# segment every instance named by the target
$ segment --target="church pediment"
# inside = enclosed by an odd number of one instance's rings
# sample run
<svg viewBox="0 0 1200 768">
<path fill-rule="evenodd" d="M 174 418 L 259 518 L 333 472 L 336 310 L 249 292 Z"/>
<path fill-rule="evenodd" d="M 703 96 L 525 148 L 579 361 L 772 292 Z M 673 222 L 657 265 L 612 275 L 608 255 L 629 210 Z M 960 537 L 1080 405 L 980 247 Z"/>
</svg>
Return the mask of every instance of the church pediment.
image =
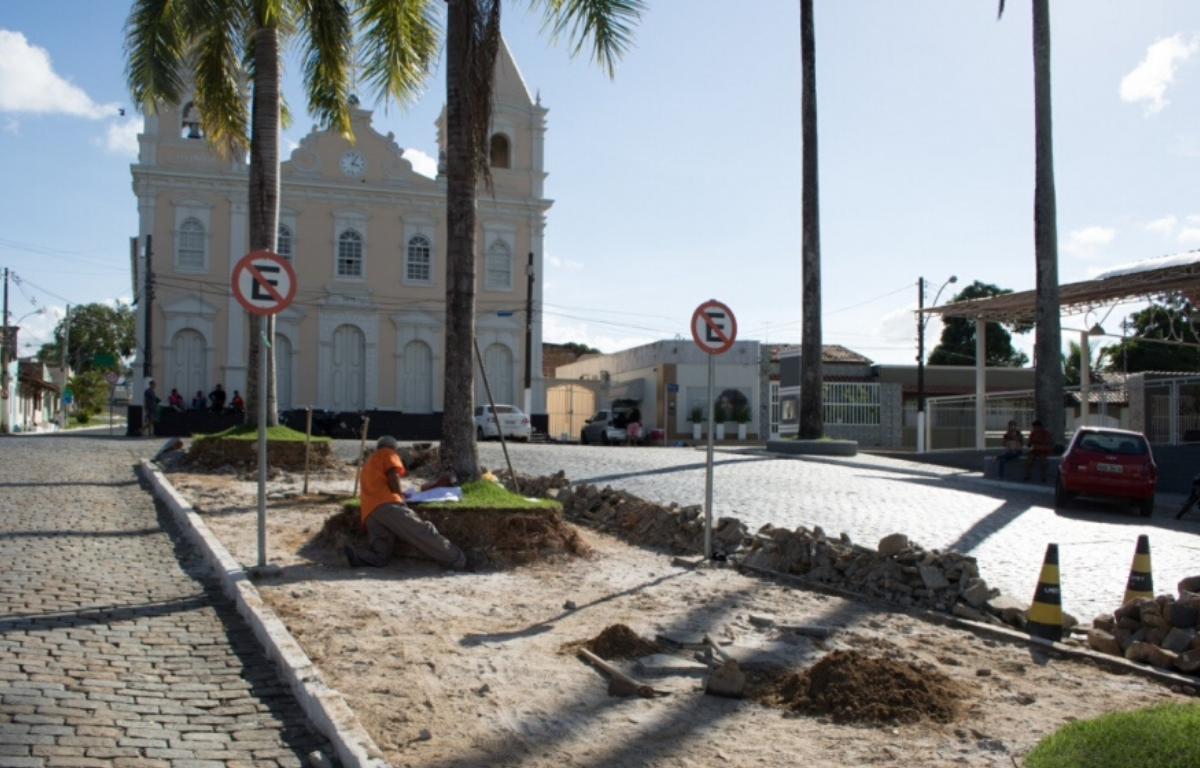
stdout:
<svg viewBox="0 0 1200 768">
<path fill-rule="evenodd" d="M 437 188 L 434 181 L 413 171 L 412 163 L 403 157 L 403 149 L 397 144 L 393 132 L 384 135 L 375 130 L 372 123 L 373 111 L 354 107 L 351 113 L 351 127 L 354 137 L 353 143 L 336 131 L 315 126 L 300 142 L 287 161 L 281 163 L 281 178 L 315 179 L 351 185 L 427 185 L 430 189 Z"/>
<path fill-rule="evenodd" d="M 217 306 L 192 294 L 187 294 L 169 303 L 162 304 L 162 310 L 165 316 L 195 316 L 209 318 L 214 317 L 218 310 Z"/>
</svg>

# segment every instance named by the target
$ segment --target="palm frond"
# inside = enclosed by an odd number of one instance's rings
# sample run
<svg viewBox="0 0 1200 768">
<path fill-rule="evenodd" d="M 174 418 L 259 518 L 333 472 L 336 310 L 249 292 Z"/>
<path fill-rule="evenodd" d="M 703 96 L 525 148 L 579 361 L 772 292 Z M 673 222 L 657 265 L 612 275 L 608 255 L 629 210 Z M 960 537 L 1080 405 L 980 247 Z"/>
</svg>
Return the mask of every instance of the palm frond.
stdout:
<svg viewBox="0 0 1200 768">
<path fill-rule="evenodd" d="M 353 34 L 351 13 L 344 0 L 299 0 L 298 19 L 305 45 L 302 56 L 304 81 L 308 100 L 308 109 L 322 123 L 347 136 L 351 135 L 349 106 Z"/>
<path fill-rule="evenodd" d="M 564 35 L 568 36 L 572 46 L 571 55 L 575 56 L 590 44 L 592 60 L 601 65 L 611 78 L 615 73 L 616 63 L 632 45 L 632 30 L 646 6 L 643 0 L 532 0 L 536 4 L 544 5 L 543 30 L 550 30 L 552 40 L 556 41 Z"/>
<path fill-rule="evenodd" d="M 178 103 L 186 86 L 181 66 L 186 48 L 186 40 L 178 3 L 171 0 L 136 0 L 126 21 L 125 28 L 126 79 L 133 99 L 143 113 L 154 112 L 159 103 Z"/>
<path fill-rule="evenodd" d="M 409 104 L 418 97 L 436 55 L 442 27 L 435 3 L 430 0 L 362 0 L 358 16 L 362 35 L 358 59 L 361 63 L 363 78 L 378 96 L 395 98 L 401 105 Z"/>
<path fill-rule="evenodd" d="M 245 149 L 249 146 L 248 115 L 249 110 L 245 96 L 249 74 L 244 63 L 244 47 L 249 34 L 251 21 L 246 14 L 247 8 L 237 0 L 211 0 L 192 5 L 193 17 L 188 20 L 188 27 L 197 32 L 190 58 L 194 73 L 195 100 L 206 136 L 212 146 L 223 154 Z"/>
<path fill-rule="evenodd" d="M 999 0 L 998 14 L 997 18 L 999 19 L 1002 17 L 1005 7 L 1005 0 Z"/>
</svg>

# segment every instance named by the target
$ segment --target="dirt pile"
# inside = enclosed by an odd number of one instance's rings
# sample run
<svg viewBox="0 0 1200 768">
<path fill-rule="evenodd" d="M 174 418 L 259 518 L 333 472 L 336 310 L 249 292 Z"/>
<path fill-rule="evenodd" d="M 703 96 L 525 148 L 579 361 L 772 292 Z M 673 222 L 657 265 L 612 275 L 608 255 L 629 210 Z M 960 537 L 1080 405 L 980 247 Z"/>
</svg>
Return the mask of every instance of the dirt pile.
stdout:
<svg viewBox="0 0 1200 768">
<path fill-rule="evenodd" d="M 827 655 L 811 667 L 799 672 L 790 672 L 766 684 L 757 697 L 765 703 L 800 714 L 830 717 L 834 722 L 913 723 L 927 720 L 942 723 L 951 722 L 961 714 L 967 694 L 967 689 L 933 669 L 921 670 L 910 664 L 882 658 L 872 658 L 853 650 L 838 650 Z"/>
<path fill-rule="evenodd" d="M 182 465 L 213 470 L 229 467 L 245 470 L 257 467 L 258 443 L 253 440 L 208 437 L 193 439 L 189 448 L 182 460 Z M 267 441 L 267 463 L 270 468 L 296 472 L 305 470 L 305 443 L 301 441 Z M 308 468 L 312 471 L 329 470 L 339 465 L 333 454 L 331 443 L 327 440 L 309 442 Z"/>
<path fill-rule="evenodd" d="M 437 508 L 414 504 L 413 509 L 421 518 L 433 523 L 440 533 L 466 551 L 477 553 L 491 566 L 496 567 L 554 561 L 562 558 L 590 556 L 590 549 L 576 529 L 564 520 L 560 511 L 555 509 L 495 510 Z M 346 543 L 366 546 L 366 534 L 360 522 L 359 509 L 348 507 L 329 517 L 305 548 L 339 548 Z M 395 554 L 402 557 L 420 557 L 419 552 L 404 542 L 397 542 Z"/>
<path fill-rule="evenodd" d="M 642 637 L 625 624 L 615 624 L 607 627 L 595 637 L 581 643 L 568 644 L 570 648 L 584 647 L 606 660 L 630 660 L 660 652 L 661 648 L 656 642 Z"/>
</svg>

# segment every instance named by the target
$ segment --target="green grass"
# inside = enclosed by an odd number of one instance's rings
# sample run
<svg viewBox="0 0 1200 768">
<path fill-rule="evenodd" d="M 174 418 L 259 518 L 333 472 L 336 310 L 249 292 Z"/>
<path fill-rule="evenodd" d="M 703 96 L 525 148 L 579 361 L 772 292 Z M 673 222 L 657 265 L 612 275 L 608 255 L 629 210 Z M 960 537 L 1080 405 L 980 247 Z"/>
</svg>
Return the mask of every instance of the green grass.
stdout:
<svg viewBox="0 0 1200 768">
<path fill-rule="evenodd" d="M 244 424 L 231 427 L 219 433 L 194 435 L 194 439 L 199 440 L 212 438 L 217 439 L 254 441 L 258 440 L 258 427 Z M 268 441 L 305 441 L 305 433 L 282 425 L 278 425 L 266 429 L 266 437 Z M 328 442 L 331 438 L 314 436 L 310 439 L 315 442 L 321 441 Z"/>
<path fill-rule="evenodd" d="M 1163 704 L 1135 711 L 1113 713 L 1092 719 L 1070 722 L 1043 739 L 1024 759 L 1026 768 L 1193 768 L 1200 765 L 1200 704 Z"/>
<path fill-rule="evenodd" d="M 448 502 L 426 503 L 421 506 L 436 508 L 507 509 L 535 509 L 556 508 L 560 506 L 558 502 L 550 499 L 536 499 L 531 501 L 522 496 L 511 492 L 489 481 L 480 480 L 466 483 L 462 486 L 463 498 L 461 502 Z M 358 508 L 361 502 L 357 497 L 343 502 L 344 506 L 351 508 Z"/>
</svg>

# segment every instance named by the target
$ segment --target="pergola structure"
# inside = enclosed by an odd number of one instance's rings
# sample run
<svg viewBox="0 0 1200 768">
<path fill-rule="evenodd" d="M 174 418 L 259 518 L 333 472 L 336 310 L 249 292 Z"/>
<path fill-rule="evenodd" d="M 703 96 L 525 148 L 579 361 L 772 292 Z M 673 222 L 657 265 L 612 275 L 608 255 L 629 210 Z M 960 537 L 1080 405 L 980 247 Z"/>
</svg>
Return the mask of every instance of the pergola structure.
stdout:
<svg viewBox="0 0 1200 768">
<path fill-rule="evenodd" d="M 1135 299 L 1154 300 L 1168 294 L 1182 292 L 1189 297 L 1200 297 L 1200 249 L 1184 253 L 1154 258 L 1110 270 L 1091 280 L 1059 285 L 1059 315 L 1079 315 Z M 985 360 L 986 356 L 985 323 L 1031 324 L 1036 320 L 1036 289 L 986 298 L 974 299 L 917 310 L 922 314 L 971 319 L 976 322 L 976 448 L 984 448 L 984 410 L 982 406 L 986 390 Z M 1106 335 L 1098 323 L 1086 331 L 1081 331 L 1080 344 L 1084 361 L 1090 358 L 1089 335 Z M 1083 417 L 1086 424 L 1090 381 L 1088 366 L 1084 364 L 1081 368 L 1081 385 L 1084 407 Z"/>
</svg>

